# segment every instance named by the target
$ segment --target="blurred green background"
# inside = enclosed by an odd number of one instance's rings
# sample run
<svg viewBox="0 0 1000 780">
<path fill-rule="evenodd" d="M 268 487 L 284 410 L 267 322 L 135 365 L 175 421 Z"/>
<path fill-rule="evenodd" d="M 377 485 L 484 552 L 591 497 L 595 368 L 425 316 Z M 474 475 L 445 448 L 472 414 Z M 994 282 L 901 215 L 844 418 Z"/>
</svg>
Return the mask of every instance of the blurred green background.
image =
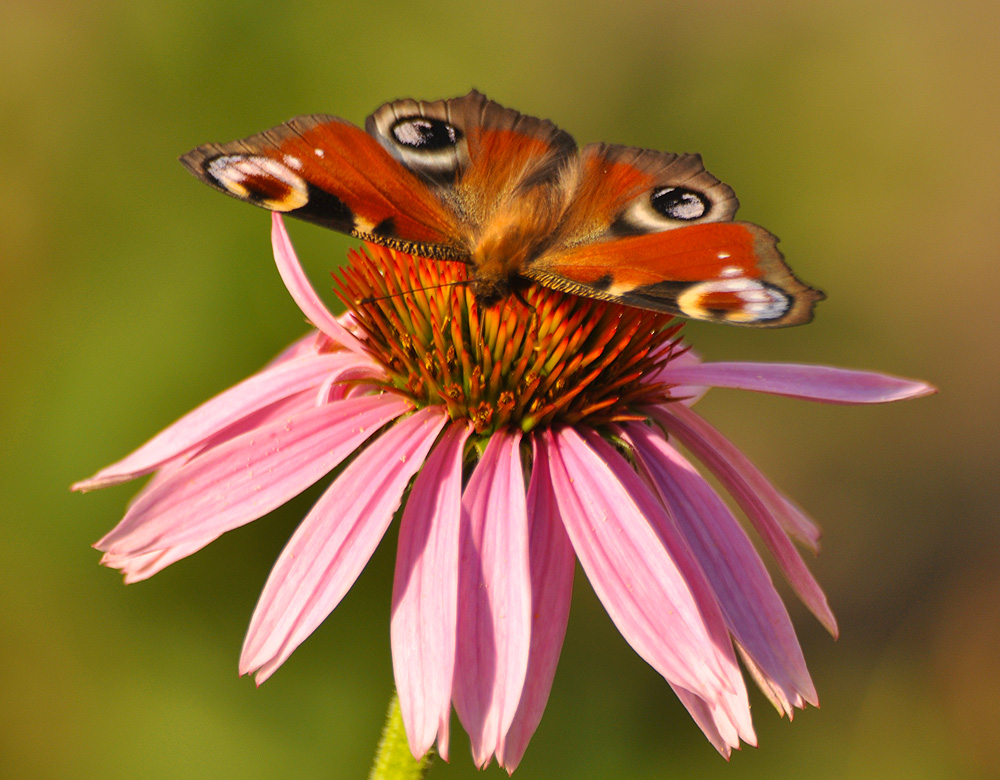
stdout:
<svg viewBox="0 0 1000 780">
<path fill-rule="evenodd" d="M 395 534 L 391 534 L 342 606 L 261 690 L 235 673 L 242 636 L 270 566 L 316 491 L 144 583 L 126 588 L 88 546 L 119 520 L 134 486 L 77 496 L 67 486 L 123 455 L 184 412 L 259 367 L 305 329 L 271 264 L 266 214 L 215 194 L 185 173 L 175 157 L 199 143 L 241 137 L 302 113 L 331 112 L 359 122 L 385 99 L 454 97 L 475 86 L 502 103 L 555 121 L 582 142 L 603 140 L 704 155 L 710 170 L 734 186 L 744 205 L 739 215 L 776 231 L 795 271 L 829 295 L 810 326 L 773 332 L 693 325 L 687 334 L 707 358 L 806 361 L 884 370 L 934 381 L 941 395 L 888 407 L 846 409 L 716 390 L 699 408 L 824 525 L 824 554 L 813 564 L 842 623 L 836 643 L 798 605 L 791 605 L 823 705 L 786 722 L 756 693 L 753 702 L 760 744 L 723 761 L 704 740 L 666 685 L 620 640 L 581 574 L 550 706 L 517 774 L 518 778 L 998 778 L 1000 587 L 998 531 L 998 215 L 1000 205 L 1000 3 L 984 2 L 617 2 L 397 3 L 384 1 L 286 3 L 5 0 L 0 25 L 0 431 L 4 518 L 0 557 L 0 776 L 14 778 L 362 778 L 366 774 L 392 684 L 387 628 Z M 319 288 L 351 242 L 328 232 L 294 223 L 292 237 Z M 477 777 L 456 720 L 452 763 L 435 765 L 432 778 Z"/>
</svg>

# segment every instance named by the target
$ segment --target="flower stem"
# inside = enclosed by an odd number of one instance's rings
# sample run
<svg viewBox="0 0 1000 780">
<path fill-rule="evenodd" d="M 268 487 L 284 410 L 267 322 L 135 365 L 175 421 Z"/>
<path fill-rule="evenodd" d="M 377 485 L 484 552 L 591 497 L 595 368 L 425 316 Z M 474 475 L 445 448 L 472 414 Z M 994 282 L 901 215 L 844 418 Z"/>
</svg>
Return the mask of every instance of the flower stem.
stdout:
<svg viewBox="0 0 1000 780">
<path fill-rule="evenodd" d="M 432 762 L 433 748 L 422 758 L 418 761 L 412 755 L 405 732 L 399 705 L 398 695 L 394 692 L 388 708 L 386 721 L 368 780 L 420 780 L 424 778 Z"/>
</svg>

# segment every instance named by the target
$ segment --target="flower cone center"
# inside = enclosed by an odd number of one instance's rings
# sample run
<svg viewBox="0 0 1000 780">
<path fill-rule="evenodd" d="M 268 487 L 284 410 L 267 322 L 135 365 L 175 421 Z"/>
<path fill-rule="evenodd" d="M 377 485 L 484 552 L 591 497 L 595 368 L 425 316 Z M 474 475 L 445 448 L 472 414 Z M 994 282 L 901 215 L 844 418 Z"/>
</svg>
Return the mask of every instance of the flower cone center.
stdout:
<svg viewBox="0 0 1000 780">
<path fill-rule="evenodd" d="M 487 434 L 506 425 L 528 431 L 537 426 L 586 423 L 595 425 L 644 417 L 638 408 L 667 400 L 669 386 L 646 379 L 682 349 L 676 334 L 680 327 L 670 316 L 568 294 L 525 281 L 513 294 L 490 306 L 481 305 L 473 296 L 467 264 L 417 258 L 380 246 L 368 245 L 366 251 L 353 251 L 337 282 L 337 292 L 367 336 L 366 345 L 373 357 L 386 367 L 389 376 L 385 389 L 410 397 L 417 406 L 444 405 L 452 419 L 470 419 L 478 433 Z"/>
</svg>

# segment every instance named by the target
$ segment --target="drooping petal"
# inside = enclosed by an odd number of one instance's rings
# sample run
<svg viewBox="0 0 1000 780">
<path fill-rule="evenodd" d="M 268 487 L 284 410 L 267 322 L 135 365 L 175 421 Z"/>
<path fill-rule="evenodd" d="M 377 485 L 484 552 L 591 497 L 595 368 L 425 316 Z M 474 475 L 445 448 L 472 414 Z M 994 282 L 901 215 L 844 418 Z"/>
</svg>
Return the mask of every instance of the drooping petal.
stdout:
<svg viewBox="0 0 1000 780">
<path fill-rule="evenodd" d="M 766 506 L 770 514 L 786 532 L 807 546 L 814 552 L 819 552 L 819 544 L 822 534 L 820 528 L 796 505 L 779 491 L 774 486 L 744 454 L 729 441 L 700 417 L 685 409 L 678 410 L 688 426 L 692 426 L 710 439 L 711 445 L 718 448 L 717 453 L 719 459 L 740 475 L 739 484 L 744 485 Z"/>
<path fill-rule="evenodd" d="M 188 544 L 174 546 L 152 552 L 135 555 L 127 553 L 123 554 L 104 553 L 100 561 L 101 565 L 121 571 L 125 584 L 132 584 L 147 579 L 172 564 L 195 553 L 215 540 L 219 536 L 208 536 Z M 129 505 L 132 505 L 141 499 L 144 493 L 155 489 L 158 484 L 169 478 L 172 473 L 186 462 L 187 458 L 181 457 L 168 462 L 155 473 L 140 493 L 135 496 Z"/>
<path fill-rule="evenodd" d="M 451 694 L 455 659 L 458 592 L 459 535 L 461 512 L 463 447 L 472 428 L 456 423 L 448 428 L 416 478 L 401 519 L 394 582 L 391 625 L 391 640 L 394 674 L 402 714 L 411 750 L 417 759 L 427 753 L 437 737 L 439 754 L 447 761 Z"/>
<path fill-rule="evenodd" d="M 576 558 L 560 517 L 545 453 L 533 438 L 533 467 L 527 495 L 532 612 L 529 658 L 525 683 L 516 714 L 497 752 L 498 761 L 510 774 L 517 767 L 546 707 L 568 623 Z"/>
<path fill-rule="evenodd" d="M 936 388 L 924 382 L 873 372 L 844 369 L 820 365 L 744 362 L 679 363 L 670 362 L 659 377 L 662 381 L 675 381 L 679 384 L 734 388 L 780 395 L 800 399 L 848 405 L 885 403 L 923 396 L 936 392 Z"/>
<path fill-rule="evenodd" d="M 258 518 L 290 499 L 330 471 L 383 425 L 408 410 L 409 401 L 387 394 L 348 400 L 316 408 L 231 439 L 184 464 L 134 501 L 120 524 L 94 546 L 108 553 L 135 555 L 215 537 Z"/>
<path fill-rule="evenodd" d="M 203 543 L 199 541 L 188 545 L 179 545 L 163 550 L 137 555 L 117 555 L 109 553 L 102 555 L 100 562 L 103 566 L 121 571 L 125 584 L 132 584 L 147 579 L 172 564 L 200 550 L 214 539 L 208 539 Z"/>
<path fill-rule="evenodd" d="M 787 611 L 760 557 L 736 518 L 704 478 L 657 431 L 636 422 L 622 425 L 625 440 L 633 446 L 639 464 L 667 507 L 710 580 L 731 632 L 738 643 L 754 661 L 766 679 L 782 691 L 785 701 L 807 701 L 817 704 L 816 693 Z"/>
<path fill-rule="evenodd" d="M 204 403 L 165 429 L 144 445 L 122 460 L 105 468 L 89 479 L 75 484 L 71 489 L 83 491 L 105 487 L 134 479 L 158 468 L 166 461 L 195 447 L 227 427 L 275 402 L 321 384 L 358 366 L 359 358 L 353 354 L 341 352 L 304 357 L 279 363 L 252 376 Z M 381 375 L 380 369 L 368 360 L 373 376 Z"/>
<path fill-rule="evenodd" d="M 497 750 L 514 717 L 521 695 L 527 670 L 531 625 L 531 586 L 528 547 L 526 498 L 519 452 L 520 432 L 499 431 L 491 436 L 488 445 L 467 486 L 462 500 L 463 522 L 460 540 L 458 630 L 453 699 L 460 719 L 470 738 L 475 763 L 482 768 Z"/>
<path fill-rule="evenodd" d="M 807 703 L 803 696 L 796 694 L 792 697 L 786 696 L 786 689 L 778 686 L 770 676 L 766 675 L 749 654 L 737 643 L 736 648 L 740 658 L 751 677 L 781 716 L 787 714 L 792 721 L 795 708 L 804 709 Z M 818 698 L 809 702 L 818 707 Z"/>
<path fill-rule="evenodd" d="M 254 612 L 241 655 L 240 674 L 257 672 L 257 684 L 264 682 L 318 626 L 327 617 L 350 588 L 374 552 L 401 501 L 406 486 L 422 465 L 447 417 L 440 407 L 426 407 L 392 426 L 367 446 L 328 488 L 297 529 L 274 565 Z"/>
<path fill-rule="evenodd" d="M 693 412 L 683 406 L 675 404 L 668 406 L 650 408 L 650 413 L 658 421 L 714 473 L 732 495 L 750 520 L 773 556 L 788 582 L 805 605 L 833 636 L 837 637 L 837 624 L 823 592 L 776 517 L 774 503 L 765 500 L 762 482 L 777 494 L 767 481 L 732 444 L 715 429 Z M 748 466 L 754 474 L 747 471 Z"/>
<path fill-rule="evenodd" d="M 370 358 L 359 340 L 342 325 L 329 311 L 317 295 L 305 275 L 298 260 L 286 231 L 280 213 L 272 211 L 272 226 L 271 239 L 277 268 L 286 287 L 300 309 L 314 326 L 345 347 L 362 356 Z"/>
<path fill-rule="evenodd" d="M 666 679 L 715 704 L 739 673 L 726 628 L 710 587 L 680 539 L 670 540 L 671 546 L 654 531 L 647 518 L 663 512 L 662 507 L 618 453 L 595 437 L 586 441 L 574 429 L 568 428 L 542 434 L 560 514 L 577 556 L 597 594 L 615 624 L 634 650 Z"/>
<path fill-rule="evenodd" d="M 727 702 L 726 698 L 732 698 L 734 694 L 724 693 L 723 703 L 713 707 L 699 697 L 680 687 L 672 685 L 674 691 L 695 722 L 719 753 L 728 760 L 732 750 L 740 748 L 740 740 L 756 746 L 756 737 L 751 724 L 749 729 L 733 717 L 733 713 L 742 710 L 742 701 Z"/>
<path fill-rule="evenodd" d="M 644 507 L 644 516 L 677 563 L 696 598 L 706 625 L 717 642 L 722 642 L 726 683 L 717 701 L 706 701 L 689 691 L 681 698 L 692 712 L 692 696 L 707 706 L 715 728 L 738 747 L 739 739 L 751 744 L 756 744 L 746 687 L 739 667 L 734 657 L 713 583 L 706 576 L 697 559 L 691 557 L 691 549 L 673 518 L 663 510 L 666 505 L 658 503 Z M 589 445 L 609 464 L 626 486 L 631 485 L 640 495 L 654 498 L 638 489 L 644 485 L 623 457 L 609 444 L 594 433 L 586 435 Z M 682 690 L 679 685 L 671 684 L 675 691 Z"/>
</svg>

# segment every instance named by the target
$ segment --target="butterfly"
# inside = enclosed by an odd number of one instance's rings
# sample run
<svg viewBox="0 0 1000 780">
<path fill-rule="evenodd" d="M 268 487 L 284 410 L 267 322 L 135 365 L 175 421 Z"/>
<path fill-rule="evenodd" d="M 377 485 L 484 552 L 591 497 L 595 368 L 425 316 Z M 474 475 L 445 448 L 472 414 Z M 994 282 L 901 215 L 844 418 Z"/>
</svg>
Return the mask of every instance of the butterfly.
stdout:
<svg viewBox="0 0 1000 780">
<path fill-rule="evenodd" d="M 578 148 L 573 138 L 550 122 L 502 106 L 473 91 L 462 97 L 432 102 L 403 99 L 384 104 L 367 119 L 364 130 L 338 117 L 306 115 L 239 141 L 199 146 L 179 159 L 199 180 L 240 200 L 434 261 L 456 261 L 468 264 L 471 292 L 481 305 L 493 305 L 530 282 L 582 296 L 703 320 L 750 326 L 786 326 L 808 322 L 823 293 L 800 282 L 784 262 L 776 237 L 757 225 L 732 220 L 739 204 L 733 190 L 704 169 L 700 155 L 670 153 L 597 142 Z"/>
</svg>

